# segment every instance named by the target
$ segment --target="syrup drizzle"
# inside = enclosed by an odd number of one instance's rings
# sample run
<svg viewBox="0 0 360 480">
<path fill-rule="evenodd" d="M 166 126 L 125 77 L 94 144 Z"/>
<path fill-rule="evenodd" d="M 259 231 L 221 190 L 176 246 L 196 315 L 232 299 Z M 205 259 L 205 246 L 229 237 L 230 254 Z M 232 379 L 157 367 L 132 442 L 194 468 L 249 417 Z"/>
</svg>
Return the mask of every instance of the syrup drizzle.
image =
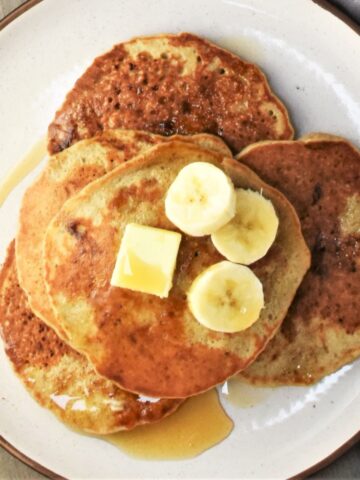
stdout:
<svg viewBox="0 0 360 480">
<path fill-rule="evenodd" d="M 222 47 L 236 54 L 249 61 L 254 60 L 258 62 L 263 59 L 264 54 L 264 50 L 260 42 L 256 38 L 245 35 L 244 36 L 240 35 L 227 35 L 220 37 L 220 43 Z"/>
<path fill-rule="evenodd" d="M 177 460 L 195 457 L 225 439 L 231 432 L 233 428 L 233 422 L 227 415 L 222 407 L 218 397 L 217 391 L 215 389 L 189 399 L 173 414 L 158 423 L 139 427 L 129 432 L 122 432 L 107 436 L 102 438 L 119 447 L 129 455 L 138 458 L 150 460 Z"/>
<path fill-rule="evenodd" d="M 46 154 L 46 136 L 35 143 L 35 144 L 18 164 L 2 179 L 0 179 L 0 208 L 8 196 L 15 187 L 42 161 Z"/>
<path fill-rule="evenodd" d="M 221 388 L 221 396 L 232 405 L 242 408 L 250 408 L 255 406 L 260 403 L 263 403 L 271 394 L 273 390 L 272 388 L 264 388 L 251 385 L 245 382 L 239 376 L 234 376 L 224 383 Z"/>
</svg>

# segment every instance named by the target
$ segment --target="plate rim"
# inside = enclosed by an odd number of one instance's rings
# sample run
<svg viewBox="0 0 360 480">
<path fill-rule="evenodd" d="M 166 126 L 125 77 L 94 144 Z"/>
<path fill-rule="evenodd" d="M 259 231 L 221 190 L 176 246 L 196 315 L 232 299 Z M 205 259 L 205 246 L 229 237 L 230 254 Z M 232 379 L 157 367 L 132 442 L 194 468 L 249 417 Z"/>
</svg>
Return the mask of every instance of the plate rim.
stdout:
<svg viewBox="0 0 360 480">
<path fill-rule="evenodd" d="M 332 463 L 358 442 L 360 441 L 360 430 L 322 460 L 293 476 L 287 480 L 301 480 L 306 478 L 310 475 L 319 471 Z M 0 446 L 10 455 L 35 471 L 47 477 L 52 480 L 70 480 L 49 469 L 32 459 L 16 448 L 2 436 L 0 434 Z M 336 6 L 332 4 L 327 0 L 310 0 L 314 3 L 334 15 L 340 20 L 346 24 L 356 33 L 360 36 L 360 26 L 345 13 Z M 0 31 L 2 31 L 5 27 L 11 23 L 17 18 L 25 13 L 33 7 L 44 0 L 27 0 L 0 20 Z"/>
<path fill-rule="evenodd" d="M 338 458 L 345 453 L 360 440 L 360 431 L 354 435 L 347 441 L 333 452 L 323 459 L 299 473 L 289 478 L 288 480 L 301 480 L 305 479 L 310 475 L 316 473 L 332 463 Z M 0 436 L 0 446 L 10 455 L 35 471 L 46 476 L 51 480 L 71 480 L 58 474 L 42 465 L 29 457 L 17 449 L 2 436 Z"/>
</svg>

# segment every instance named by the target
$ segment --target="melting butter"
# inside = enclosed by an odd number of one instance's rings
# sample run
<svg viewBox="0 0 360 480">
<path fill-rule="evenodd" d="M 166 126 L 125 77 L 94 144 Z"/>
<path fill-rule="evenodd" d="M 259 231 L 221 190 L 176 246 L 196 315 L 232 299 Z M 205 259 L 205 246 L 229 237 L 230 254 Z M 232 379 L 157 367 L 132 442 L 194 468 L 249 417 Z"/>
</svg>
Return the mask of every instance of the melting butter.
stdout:
<svg viewBox="0 0 360 480">
<path fill-rule="evenodd" d="M 37 142 L 30 150 L 20 162 L 2 179 L 0 179 L 0 208 L 8 196 L 15 187 L 38 165 L 44 158 L 46 154 L 46 136 Z"/>
<path fill-rule="evenodd" d="M 111 281 L 111 285 L 119 287 L 156 295 L 160 297 L 167 297 L 172 285 L 173 276 L 175 269 L 177 256 L 181 239 L 181 234 L 171 231 L 133 223 L 129 223 L 126 227 L 121 243 Z"/>
<path fill-rule="evenodd" d="M 168 281 L 168 277 L 164 273 L 161 267 L 155 264 L 151 264 L 144 261 L 130 249 L 126 253 L 122 258 L 119 269 L 119 283 L 120 283 L 130 289 L 145 292 L 165 292 Z"/>
</svg>

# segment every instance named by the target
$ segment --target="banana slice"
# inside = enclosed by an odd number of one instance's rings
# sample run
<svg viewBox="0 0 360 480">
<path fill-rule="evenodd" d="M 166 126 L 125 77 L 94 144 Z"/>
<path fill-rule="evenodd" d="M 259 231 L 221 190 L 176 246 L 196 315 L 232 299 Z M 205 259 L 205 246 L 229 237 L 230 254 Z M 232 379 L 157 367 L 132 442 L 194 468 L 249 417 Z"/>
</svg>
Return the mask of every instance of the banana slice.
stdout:
<svg viewBox="0 0 360 480">
<path fill-rule="evenodd" d="M 235 214 L 235 209 L 236 201 L 235 190 L 231 180 L 223 171 L 210 163 L 202 162 L 195 162 L 186 166 L 181 170 L 168 190 L 165 202 L 165 209 L 167 217 L 180 229 L 187 234 L 194 236 L 201 236 L 208 235 L 220 228 L 231 220 Z"/>
<path fill-rule="evenodd" d="M 227 224 L 212 234 L 211 238 L 213 243 L 216 248 L 224 257 L 233 262 L 249 265 L 263 257 L 267 252 L 275 239 L 278 227 L 279 221 L 274 208 L 272 202 L 265 199 L 260 193 L 250 190 L 236 189 L 236 213 L 233 219 Z"/>
<path fill-rule="evenodd" d="M 208 268 L 197 277 L 190 288 L 188 295 L 189 308 L 199 323 L 212 330 L 231 333 L 240 331 L 248 328 L 257 320 L 264 305 L 264 298 L 262 284 L 253 272 L 247 267 L 227 261 L 223 261 Z"/>
</svg>

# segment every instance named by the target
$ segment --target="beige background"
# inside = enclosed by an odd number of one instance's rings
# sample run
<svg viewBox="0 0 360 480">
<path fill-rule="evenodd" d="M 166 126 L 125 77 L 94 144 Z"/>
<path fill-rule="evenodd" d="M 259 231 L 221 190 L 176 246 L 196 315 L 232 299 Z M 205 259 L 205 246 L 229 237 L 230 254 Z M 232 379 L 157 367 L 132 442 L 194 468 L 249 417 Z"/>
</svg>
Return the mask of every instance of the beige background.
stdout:
<svg viewBox="0 0 360 480">
<path fill-rule="evenodd" d="M 355 479 L 360 480 L 360 442 L 349 451 L 331 465 L 313 476 L 312 478 L 337 480 L 348 479 Z M 44 479 L 45 477 L 37 473 L 14 458 L 6 452 L 0 446 L 0 480 L 31 480 Z M 0 0 L 0 19 L 21 4 L 26 2 L 23 0 Z M 351 2 L 355 0 L 347 0 Z"/>
</svg>

